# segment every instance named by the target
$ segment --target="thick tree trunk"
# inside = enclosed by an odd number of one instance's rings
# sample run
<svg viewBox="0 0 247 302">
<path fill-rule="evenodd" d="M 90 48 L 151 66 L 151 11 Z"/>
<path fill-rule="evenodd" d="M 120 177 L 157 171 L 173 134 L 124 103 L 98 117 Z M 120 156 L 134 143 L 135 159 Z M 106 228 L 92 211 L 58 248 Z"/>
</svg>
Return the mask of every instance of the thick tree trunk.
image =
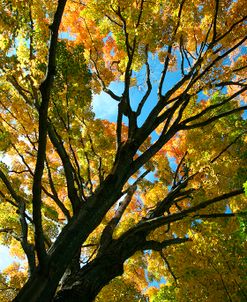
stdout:
<svg viewBox="0 0 247 302">
<path fill-rule="evenodd" d="M 37 270 L 24 286 L 14 300 L 16 302 L 50 302 L 53 298 L 59 282 L 81 245 L 86 239 L 89 234 L 97 227 L 104 215 L 104 213 L 97 204 L 103 203 L 108 201 L 104 200 L 102 195 L 97 195 L 92 198 L 92 202 L 95 206 L 90 209 L 86 208 L 76 217 L 64 228 L 59 237 L 48 253 L 48 257 L 46 267 Z M 111 197 L 118 199 L 118 193 L 111 194 Z"/>
<path fill-rule="evenodd" d="M 146 234 L 137 233 L 136 235 L 124 236 L 116 240 L 111 240 L 102 252 L 98 254 L 94 260 L 81 268 L 79 272 L 69 277 L 55 297 L 53 302 L 92 302 L 103 287 L 109 283 L 114 278 L 123 274 L 123 263 L 144 245 Z"/>
<path fill-rule="evenodd" d="M 84 267 L 81 271 L 70 278 L 63 287 L 57 294 L 55 298 L 54 297 L 54 302 L 92 302 L 103 287 L 108 284 L 111 280 L 117 276 L 122 275 L 123 271 L 123 261 L 116 255 L 109 257 L 101 257 L 96 259 L 91 263 Z"/>
<path fill-rule="evenodd" d="M 56 290 L 57 286 L 57 282 L 56 279 L 53 279 L 47 275 L 45 275 L 39 272 L 35 272 L 35 274 L 28 281 L 17 296 L 13 301 L 18 302 L 27 301 L 34 302 L 51 301 L 51 298 Z"/>
<path fill-rule="evenodd" d="M 13 301 L 16 302 L 49 302 L 53 299 L 60 280 L 80 247 L 90 234 L 100 223 L 104 216 L 110 208 L 120 197 L 122 188 L 130 175 L 130 166 L 132 162 L 132 157 L 136 150 L 129 144 L 124 144 L 118 154 L 112 171 L 95 193 L 87 201 L 82 207 L 78 215 L 73 218 L 63 230 L 51 248 L 48 252 L 48 257 L 46 265 L 42 270 L 37 269 L 33 275 L 24 286 Z"/>
</svg>

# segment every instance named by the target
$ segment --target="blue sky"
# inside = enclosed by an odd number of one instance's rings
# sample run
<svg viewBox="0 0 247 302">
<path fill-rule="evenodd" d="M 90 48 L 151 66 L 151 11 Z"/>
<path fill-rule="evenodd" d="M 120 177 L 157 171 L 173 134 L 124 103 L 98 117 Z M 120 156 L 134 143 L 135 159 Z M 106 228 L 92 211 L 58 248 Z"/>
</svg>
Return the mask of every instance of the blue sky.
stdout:
<svg viewBox="0 0 247 302">
<path fill-rule="evenodd" d="M 7 247 L 0 245 L 0 271 L 1 271 L 9 265 L 15 260 L 16 260 L 16 259 L 10 256 L 9 253 L 9 249 Z"/>
<path fill-rule="evenodd" d="M 158 59 L 157 55 L 150 54 L 149 57 L 150 70 L 151 70 L 150 74 L 152 85 L 152 90 L 148 99 L 143 109 L 143 111 L 138 122 L 139 125 L 141 125 L 151 110 L 157 102 L 157 93 L 159 81 L 163 66 Z M 94 95 L 92 105 L 93 103 L 93 110 L 95 113 L 97 118 L 104 119 L 114 122 L 116 122 L 117 116 L 117 101 L 113 100 L 108 94 L 102 92 L 98 95 Z M 135 72 L 134 75 L 137 80 L 137 84 L 130 89 L 130 93 L 131 105 L 134 110 L 136 110 L 139 103 L 146 91 L 145 79 L 146 75 L 145 66 L 139 72 Z M 163 93 L 170 89 L 180 78 L 180 70 L 176 71 L 168 72 L 163 86 L 164 86 Z M 122 95 L 124 88 L 124 84 L 121 82 L 112 82 L 109 87 L 114 93 L 120 96 Z"/>
</svg>

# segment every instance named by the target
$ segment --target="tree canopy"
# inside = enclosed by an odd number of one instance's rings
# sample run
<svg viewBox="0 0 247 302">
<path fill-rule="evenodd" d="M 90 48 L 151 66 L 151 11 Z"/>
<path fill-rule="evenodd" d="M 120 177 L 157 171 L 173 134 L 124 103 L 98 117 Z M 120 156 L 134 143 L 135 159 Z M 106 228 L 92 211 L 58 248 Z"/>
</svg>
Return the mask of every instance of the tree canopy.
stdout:
<svg viewBox="0 0 247 302">
<path fill-rule="evenodd" d="M 2 0 L 0 4 L 0 153 L 0 243 L 8 247 L 11 254 L 19 259 L 3 270 L 0 275 L 0 301 L 32 302 L 107 301 L 247 301 L 246 268 L 246 197 L 243 191 L 247 188 L 246 81 L 247 7 L 244 0 L 152 0 L 60 0 L 56 1 L 40 0 Z M 103 108 L 106 95 L 117 104 L 114 119 L 100 119 L 93 111 L 92 103 L 96 94 L 100 94 L 99 105 Z"/>
</svg>

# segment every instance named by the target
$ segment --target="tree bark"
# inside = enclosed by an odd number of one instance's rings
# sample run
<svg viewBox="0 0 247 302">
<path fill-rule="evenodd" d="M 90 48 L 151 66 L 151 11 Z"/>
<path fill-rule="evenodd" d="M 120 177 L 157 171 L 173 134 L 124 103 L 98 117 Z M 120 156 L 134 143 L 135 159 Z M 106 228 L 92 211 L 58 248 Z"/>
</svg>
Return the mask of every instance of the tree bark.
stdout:
<svg viewBox="0 0 247 302">
<path fill-rule="evenodd" d="M 138 232 L 134 235 L 129 232 L 115 240 L 111 239 L 101 252 L 98 252 L 96 258 L 80 269 L 80 271 L 75 274 L 70 276 L 57 293 L 53 301 L 56 302 L 92 302 L 103 287 L 107 285 L 114 278 L 123 274 L 123 266 L 125 261 L 129 258 L 137 251 L 142 249 L 146 242 L 146 232 Z"/>
<path fill-rule="evenodd" d="M 87 201 L 82 207 L 78 215 L 73 217 L 64 228 L 48 252 L 46 270 L 40 270 L 38 267 L 33 275 L 24 286 L 13 301 L 16 302 L 49 302 L 53 299 L 59 283 L 68 266 L 70 265 L 72 260 L 75 256 L 77 251 L 93 230 L 98 226 L 105 215 L 112 205 L 120 198 L 122 188 L 129 176 L 129 172 L 133 154 L 137 150 L 131 150 L 129 145 L 127 142 L 119 151 L 112 171 L 102 184 Z"/>
<path fill-rule="evenodd" d="M 118 252 L 113 255 L 107 256 L 97 258 L 93 261 L 84 267 L 81 271 L 74 275 L 71 275 L 71 278 L 67 280 L 62 289 L 58 292 L 53 301 L 56 302 L 89 302 L 93 301 L 102 288 L 110 282 L 114 278 L 123 274 L 123 260 L 119 259 Z"/>
</svg>

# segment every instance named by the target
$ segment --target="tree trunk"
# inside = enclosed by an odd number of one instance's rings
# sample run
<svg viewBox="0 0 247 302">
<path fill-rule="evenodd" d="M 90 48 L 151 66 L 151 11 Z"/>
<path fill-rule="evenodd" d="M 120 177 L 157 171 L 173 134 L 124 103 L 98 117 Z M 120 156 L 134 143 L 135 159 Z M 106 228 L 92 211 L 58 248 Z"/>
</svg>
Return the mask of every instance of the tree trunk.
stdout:
<svg viewBox="0 0 247 302">
<path fill-rule="evenodd" d="M 33 302 L 47 302 L 51 301 L 51 297 L 53 297 L 57 287 L 57 281 L 56 279 L 52 279 L 49 275 L 42 274 L 42 273 L 38 271 L 37 270 L 24 286 L 16 297 L 13 301 L 14 302 L 22 302 L 26 301 Z"/>
<path fill-rule="evenodd" d="M 81 268 L 79 272 L 69 277 L 65 283 L 64 283 L 54 299 L 54 302 L 92 302 L 103 287 L 109 283 L 114 278 L 123 274 L 123 267 L 125 260 L 132 256 L 136 251 L 140 250 L 145 240 L 146 234 L 137 233 L 136 235 L 124 236 L 116 240 L 111 240 L 101 253 L 99 253 L 93 261 Z"/>
<path fill-rule="evenodd" d="M 113 255 L 115 256 L 97 258 L 89 264 L 84 267 L 80 272 L 72 276 L 71 277 L 57 294 L 54 299 L 54 302 L 92 302 L 103 287 L 109 283 L 112 279 L 123 274 L 123 260 L 119 259 L 117 255 Z"/>
<path fill-rule="evenodd" d="M 120 198 L 122 188 L 129 176 L 129 168 L 132 162 L 132 153 L 134 153 L 133 149 L 129 144 L 124 144 L 118 154 L 112 171 L 102 184 L 81 208 L 79 214 L 72 219 L 64 228 L 55 242 L 48 252 L 48 257 L 46 267 L 41 270 L 38 268 L 33 275 L 24 286 L 13 301 L 14 302 L 49 302 L 53 299 L 59 283 L 67 268 L 70 264 L 76 253 L 83 243 L 94 229 L 99 225 L 104 216 L 113 204 Z M 96 288 L 100 287 L 98 284 Z"/>
</svg>

